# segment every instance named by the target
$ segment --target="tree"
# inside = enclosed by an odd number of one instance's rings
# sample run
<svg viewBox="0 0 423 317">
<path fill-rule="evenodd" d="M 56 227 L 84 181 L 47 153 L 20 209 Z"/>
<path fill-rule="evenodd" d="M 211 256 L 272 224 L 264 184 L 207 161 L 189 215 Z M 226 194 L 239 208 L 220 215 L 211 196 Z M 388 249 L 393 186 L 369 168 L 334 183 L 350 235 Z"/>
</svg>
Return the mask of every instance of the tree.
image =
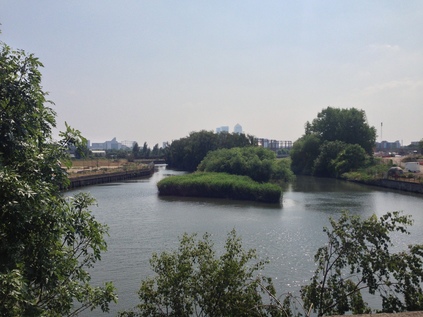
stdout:
<svg viewBox="0 0 423 317">
<path fill-rule="evenodd" d="M 236 231 L 232 230 L 228 235 L 225 246 L 225 252 L 220 257 L 216 257 L 214 246 L 208 234 L 204 235 L 202 240 L 195 240 L 195 235 L 184 234 L 180 241 L 179 250 L 153 255 L 150 261 L 152 268 L 157 275 L 142 282 L 139 292 L 140 303 L 131 311 L 122 312 L 120 316 L 134 317 L 139 316 L 261 316 L 281 316 L 281 310 L 276 307 L 284 307 L 275 299 L 275 291 L 270 279 L 256 274 L 264 267 L 265 262 L 261 261 L 251 265 L 251 260 L 257 259 L 255 250 L 243 250 L 240 238 L 236 236 Z M 264 302 L 264 298 L 269 298 L 268 303 Z"/>
<path fill-rule="evenodd" d="M 368 125 L 364 111 L 353 108 L 349 109 L 328 108 L 322 110 L 313 121 L 305 123 L 305 134 L 295 142 L 291 151 L 292 167 L 294 173 L 333 177 L 338 176 L 344 172 L 361 167 L 355 164 L 359 162 L 364 164 L 364 160 L 356 160 L 352 165 L 344 160 L 348 157 L 344 155 L 342 164 L 338 163 L 338 170 L 335 169 L 337 155 L 343 150 L 343 146 L 356 145 L 358 147 L 349 147 L 349 150 L 358 150 L 356 158 L 361 157 L 361 147 L 369 157 L 372 155 L 376 137 L 376 129 Z M 356 156 L 347 156 L 353 158 Z"/>
<path fill-rule="evenodd" d="M 271 179 L 274 180 L 285 182 L 287 183 L 294 180 L 295 176 L 291 169 L 291 161 L 288 157 L 283 159 L 277 159 L 274 163 L 272 169 L 272 174 Z"/>
<path fill-rule="evenodd" d="M 209 151 L 211 151 L 223 148 L 242 147 L 253 145 L 254 138 L 241 134 L 237 134 L 221 133 L 217 134 L 210 131 L 203 130 L 198 132 L 191 132 L 188 137 L 182 138 L 178 140 L 174 140 L 168 148 L 166 148 L 165 159 L 169 167 L 190 171 L 195 171 L 198 165 L 203 159 Z"/>
<path fill-rule="evenodd" d="M 368 157 L 367 154 L 363 148 L 357 144 L 348 144 L 338 155 L 334 162 L 336 174 L 341 175 L 346 172 L 348 172 L 361 167 L 364 166 Z"/>
<path fill-rule="evenodd" d="M 323 141 L 341 141 L 348 144 L 358 144 L 365 150 L 367 154 L 372 155 L 376 139 L 376 128 L 369 126 L 364 110 L 359 110 L 355 108 L 343 109 L 329 107 L 322 110 L 312 122 L 311 124 L 307 122 L 306 125 L 306 134 L 315 134 Z"/>
<path fill-rule="evenodd" d="M 254 141 L 252 137 L 251 136 L 247 136 L 243 133 L 237 134 L 239 133 L 235 133 L 231 134 L 227 132 L 221 132 L 217 134 L 216 133 L 217 141 L 217 147 L 218 149 L 223 148 L 244 147 L 254 145 Z"/>
<path fill-rule="evenodd" d="M 86 309 L 98 307 L 107 312 L 109 303 L 116 300 L 113 284 L 107 283 L 103 288 L 90 285 L 90 276 L 87 270 L 99 259 L 106 246 L 103 236 L 107 233 L 107 227 L 95 221 L 88 208 L 95 201 L 85 193 L 68 200 L 61 195 L 60 188 L 68 182 L 67 174 L 61 166 L 71 164 L 68 153 L 69 147 L 84 148 L 86 141 L 79 132 L 66 125 L 66 131 L 60 134 L 61 141 L 55 143 L 51 139 L 51 130 L 55 125 L 55 112 L 45 104 L 49 104 L 41 87 L 41 72 L 37 69 L 43 65 L 32 55 L 28 55 L 23 51 L 14 51 L 1 42 L 0 66 L 0 149 L 0 316 L 73 316 Z"/>
<path fill-rule="evenodd" d="M 398 312 L 408 310 L 423 310 L 423 294 L 421 286 L 423 281 L 423 245 L 409 246 L 409 250 L 391 254 L 394 245 L 389 234 L 396 232 L 408 234 L 407 228 L 412 222 L 410 218 L 397 212 L 384 214 L 379 220 L 375 215 L 362 221 L 358 216 L 351 216 L 345 213 L 336 221 L 330 218 L 331 229 L 325 227 L 324 231 L 328 238 L 328 243 L 317 251 L 315 258 L 317 268 L 310 284 L 302 287 L 301 292 L 304 303 L 306 309 L 313 309 L 320 316 L 326 315 L 341 314 L 350 311 L 355 314 L 369 313 L 372 309 L 363 301 L 363 292 L 366 291 L 370 294 L 380 294 L 382 312 Z"/>
<path fill-rule="evenodd" d="M 151 152 L 152 156 L 155 157 L 159 156 L 160 152 L 158 144 L 155 144 Z"/>
<path fill-rule="evenodd" d="M 343 142 L 339 141 L 325 141 L 319 148 L 320 152 L 316 159 L 314 160 L 313 165 L 312 174 L 316 176 L 336 177 L 337 175 L 335 165 L 336 159 L 341 152 L 345 149 L 347 145 Z"/>
<path fill-rule="evenodd" d="M 316 135 L 312 135 L 308 134 L 310 135 L 305 135 L 296 141 L 294 143 L 290 153 L 291 159 L 291 165 L 292 171 L 296 174 L 302 174 L 309 175 L 312 173 L 314 161 L 319 155 L 320 151 L 321 140 Z"/>
<path fill-rule="evenodd" d="M 151 151 L 149 147 L 148 146 L 147 142 L 144 142 L 143 147 L 141 151 L 141 156 L 144 158 L 148 158 L 150 155 L 150 151 Z"/>
<path fill-rule="evenodd" d="M 133 156 L 135 159 L 139 158 L 140 154 L 140 148 L 137 142 L 134 142 L 134 144 L 132 148 L 132 152 Z"/>
<path fill-rule="evenodd" d="M 282 180 L 287 181 L 292 180 L 293 176 L 289 166 L 283 163 L 283 160 L 277 160 L 274 152 L 270 150 L 260 147 L 245 147 L 241 148 L 237 147 L 235 148 L 214 150 L 216 151 L 210 151 L 198 166 L 197 170 L 207 172 L 216 172 L 240 175 L 245 175 L 258 182 L 268 182 L 270 179 L 275 180 Z"/>
</svg>

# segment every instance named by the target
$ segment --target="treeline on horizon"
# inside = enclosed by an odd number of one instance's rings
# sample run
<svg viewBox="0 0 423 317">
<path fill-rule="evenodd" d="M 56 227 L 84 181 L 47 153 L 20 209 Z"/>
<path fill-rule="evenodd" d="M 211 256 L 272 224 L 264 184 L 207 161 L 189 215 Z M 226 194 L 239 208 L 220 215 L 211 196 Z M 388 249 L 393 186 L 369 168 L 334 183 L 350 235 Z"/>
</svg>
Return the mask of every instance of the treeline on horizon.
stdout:
<svg viewBox="0 0 423 317">
<path fill-rule="evenodd" d="M 317 117 L 310 122 L 306 122 L 303 135 L 293 143 L 293 147 L 289 149 L 279 149 L 278 154 L 286 154 L 292 159 L 289 167 L 295 175 L 308 175 L 320 177 L 342 178 L 356 181 L 371 182 L 381 178 L 393 164 L 387 164 L 373 155 L 376 139 L 376 128 L 368 124 L 364 110 L 353 108 L 344 109 L 340 108 L 327 107 L 317 114 Z M 207 154 L 216 150 L 249 147 L 258 147 L 258 140 L 251 135 L 224 132 L 218 133 L 211 131 L 202 130 L 197 132 L 191 132 L 188 136 L 175 140 L 165 148 L 159 148 L 157 143 L 152 150 L 145 141 L 141 148 L 136 142 L 131 150 L 107 150 L 107 158 L 126 158 L 130 160 L 154 158 L 163 158 L 170 168 L 194 172 Z M 423 141 L 418 148 L 423 149 Z M 245 175 L 241 172 L 237 175 Z M 223 155 L 224 151 L 218 154 Z"/>
<path fill-rule="evenodd" d="M 294 142 L 293 147 L 289 152 L 291 159 L 291 170 L 298 175 L 310 175 L 322 177 L 340 177 L 346 173 L 368 166 L 376 165 L 373 154 L 376 137 L 376 129 L 368 124 L 365 112 L 356 108 L 344 109 L 328 107 L 322 110 L 312 122 L 306 122 L 304 135 Z M 207 154 L 215 150 L 257 146 L 256 140 L 252 135 L 221 133 L 217 134 L 210 131 L 192 132 L 186 137 L 172 142 L 165 150 L 165 160 L 169 167 L 191 172 L 195 171 Z M 223 156 L 226 152 L 219 152 Z M 243 175 L 242 171 L 238 174 Z"/>
</svg>

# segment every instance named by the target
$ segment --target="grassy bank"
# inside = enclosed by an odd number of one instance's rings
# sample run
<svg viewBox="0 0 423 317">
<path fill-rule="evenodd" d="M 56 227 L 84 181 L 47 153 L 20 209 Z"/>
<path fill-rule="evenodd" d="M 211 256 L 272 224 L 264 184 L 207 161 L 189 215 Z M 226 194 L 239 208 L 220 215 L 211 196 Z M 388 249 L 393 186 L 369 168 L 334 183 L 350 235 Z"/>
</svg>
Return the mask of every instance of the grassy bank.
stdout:
<svg viewBox="0 0 423 317">
<path fill-rule="evenodd" d="M 126 172 L 134 172 L 145 169 L 149 169 L 149 165 L 137 162 L 129 162 L 124 159 L 115 160 L 111 160 L 103 158 L 96 159 L 78 159 L 72 160 L 72 166 L 69 168 L 67 170 L 70 179 L 73 179 L 88 176 L 111 174 L 114 174 Z"/>
<path fill-rule="evenodd" d="M 274 184 L 266 183 L 259 183 L 246 176 L 232 175 L 224 173 L 218 173 L 196 172 L 196 173 L 177 176 L 168 177 L 160 181 L 157 185 L 160 195 L 184 196 L 197 197 L 223 198 L 239 200 L 247 200 L 270 203 L 279 203 L 281 198 L 282 192 L 280 187 Z"/>
</svg>

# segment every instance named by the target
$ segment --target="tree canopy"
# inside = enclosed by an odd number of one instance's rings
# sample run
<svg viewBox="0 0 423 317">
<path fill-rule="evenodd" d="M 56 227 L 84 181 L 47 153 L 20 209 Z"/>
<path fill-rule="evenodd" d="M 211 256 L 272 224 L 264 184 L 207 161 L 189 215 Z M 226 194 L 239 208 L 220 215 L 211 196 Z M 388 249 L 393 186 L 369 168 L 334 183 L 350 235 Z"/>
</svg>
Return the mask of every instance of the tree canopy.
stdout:
<svg viewBox="0 0 423 317">
<path fill-rule="evenodd" d="M 375 310 L 364 301 L 363 293 L 379 295 L 381 300 L 380 305 L 382 312 L 394 312 L 423 310 L 423 293 L 422 289 L 423 277 L 423 245 L 410 245 L 406 251 L 392 252 L 394 244 L 390 237 L 392 233 L 399 233 L 408 234 L 407 226 L 412 224 L 410 217 L 397 212 L 391 212 L 378 218 L 374 215 L 365 220 L 344 213 L 338 220 L 330 219 L 331 228 L 325 228 L 323 232 L 327 233 L 328 241 L 326 245 L 319 248 L 315 256 L 317 267 L 309 285 L 303 286 L 301 292 L 306 310 L 313 309 L 320 316 L 326 315 L 343 314 L 350 311 L 356 314 L 368 313 Z"/>
<path fill-rule="evenodd" d="M 323 141 L 340 141 L 349 144 L 358 144 L 365 150 L 367 154 L 372 155 L 376 139 L 376 128 L 369 126 L 364 110 L 360 110 L 355 108 L 344 109 L 328 107 L 328 108 L 322 110 L 312 122 L 311 124 L 307 123 L 305 134 L 313 134 L 320 138 Z"/>
<path fill-rule="evenodd" d="M 310 134 L 309 135 L 305 135 L 296 141 L 294 143 L 290 153 L 291 161 L 291 165 L 292 171 L 296 174 L 303 174 L 308 175 L 312 174 L 314 161 L 320 153 L 320 147 L 321 141 L 316 135 Z"/>
<path fill-rule="evenodd" d="M 227 236 L 224 253 L 218 257 L 209 234 L 205 234 L 201 240 L 196 240 L 194 235 L 184 234 L 176 251 L 153 254 L 150 264 L 156 276 L 142 281 L 139 293 L 140 303 L 132 310 L 121 313 L 121 317 L 150 316 L 176 316 L 180 317 L 199 316 L 281 316 L 280 311 L 275 308 L 277 303 L 275 295 L 275 290 L 270 279 L 257 273 L 266 265 L 264 261 L 251 262 L 257 258 L 256 251 L 252 249 L 245 251 L 242 247 L 241 240 L 233 229 Z"/>
<path fill-rule="evenodd" d="M 188 137 L 182 138 L 178 140 L 174 140 L 166 150 L 165 155 L 165 160 L 169 167 L 171 167 L 188 171 L 195 171 L 198 165 L 209 152 L 217 149 L 250 146 L 254 144 L 254 138 L 243 134 L 232 134 L 224 132 L 220 133 L 216 133 L 203 130 L 198 132 L 191 132 Z"/>
<path fill-rule="evenodd" d="M 288 164 L 287 160 L 277 160 L 276 155 L 273 151 L 260 147 L 248 147 L 240 148 L 235 148 L 214 150 L 216 151 L 210 151 L 198 166 L 197 170 L 207 172 L 220 172 L 238 175 L 245 175 L 258 182 L 267 182 L 271 179 L 277 180 L 288 181 L 293 180 L 293 175 Z"/>
<path fill-rule="evenodd" d="M 67 175 L 61 165 L 70 163 L 68 152 L 70 146 L 83 147 L 86 141 L 79 132 L 66 125 L 67 130 L 60 134 L 61 140 L 57 142 L 52 141 L 52 129 L 55 125 L 55 113 L 48 105 L 47 94 L 42 90 L 40 68 L 42 64 L 32 55 L 28 55 L 22 50 L 15 51 L 1 42 L 0 64 L 0 147 L 0 316 L 73 316 L 84 310 L 99 307 L 104 311 L 108 310 L 109 303 L 116 300 L 113 284 L 107 283 L 102 287 L 90 286 L 90 275 L 87 270 L 101 257 L 101 252 L 107 249 L 103 236 L 107 233 L 107 227 L 97 222 L 89 211 L 89 206 L 95 202 L 89 195 L 83 194 L 67 199 L 62 196 L 59 188 L 68 182 Z"/>
<path fill-rule="evenodd" d="M 363 166 L 366 161 L 366 157 L 372 156 L 376 137 L 376 129 L 368 125 L 364 111 L 353 108 L 349 109 L 327 108 L 322 110 L 312 122 L 307 122 L 305 126 L 305 134 L 295 142 L 291 151 L 292 167 L 295 174 L 307 174 L 311 175 L 335 177 Z"/>
</svg>

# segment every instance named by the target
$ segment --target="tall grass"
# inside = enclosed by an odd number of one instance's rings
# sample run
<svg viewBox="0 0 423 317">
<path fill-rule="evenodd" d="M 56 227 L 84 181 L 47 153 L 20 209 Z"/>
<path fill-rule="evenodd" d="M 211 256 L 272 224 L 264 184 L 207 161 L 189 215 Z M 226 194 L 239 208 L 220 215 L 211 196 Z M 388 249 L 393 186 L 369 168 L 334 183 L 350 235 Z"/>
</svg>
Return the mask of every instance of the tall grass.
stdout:
<svg viewBox="0 0 423 317">
<path fill-rule="evenodd" d="M 270 203 L 279 203 L 281 198 L 282 193 L 281 189 L 278 185 L 267 183 L 259 183 L 246 176 L 233 175 L 222 173 L 195 172 L 197 173 L 168 177 L 158 182 L 157 186 L 159 191 L 159 195 L 186 196 L 199 197 L 223 198 L 241 200 L 249 200 Z"/>
</svg>

